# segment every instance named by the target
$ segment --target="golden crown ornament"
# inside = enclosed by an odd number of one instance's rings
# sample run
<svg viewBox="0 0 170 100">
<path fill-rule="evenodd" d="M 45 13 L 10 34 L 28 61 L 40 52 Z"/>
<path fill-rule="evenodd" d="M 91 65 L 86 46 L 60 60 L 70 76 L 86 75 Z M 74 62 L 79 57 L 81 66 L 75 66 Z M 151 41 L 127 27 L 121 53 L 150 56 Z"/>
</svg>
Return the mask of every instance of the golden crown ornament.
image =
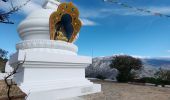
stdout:
<svg viewBox="0 0 170 100">
<path fill-rule="evenodd" d="M 79 17 L 79 12 L 78 8 L 74 6 L 72 2 L 68 2 L 70 3 L 63 3 L 59 5 L 57 11 L 56 11 L 51 14 L 49 23 L 50 27 L 50 39 L 53 40 L 58 40 L 65 41 L 71 43 L 76 39 L 76 37 L 78 34 L 82 25 L 80 20 Z"/>
</svg>

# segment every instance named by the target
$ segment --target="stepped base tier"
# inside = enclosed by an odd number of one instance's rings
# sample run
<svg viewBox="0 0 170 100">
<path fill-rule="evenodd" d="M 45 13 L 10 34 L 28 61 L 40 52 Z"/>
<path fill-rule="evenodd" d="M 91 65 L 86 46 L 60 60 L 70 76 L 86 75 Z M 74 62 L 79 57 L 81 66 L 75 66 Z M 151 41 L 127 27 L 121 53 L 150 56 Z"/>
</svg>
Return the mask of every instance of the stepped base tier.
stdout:
<svg viewBox="0 0 170 100">
<path fill-rule="evenodd" d="M 81 56 L 77 55 L 78 50 L 77 46 L 73 44 L 78 37 L 77 33 L 81 25 L 76 23 L 73 19 L 74 25 L 70 24 L 75 28 L 72 29 L 76 31 L 71 35 L 74 37 L 74 41 L 68 43 L 68 41 L 65 42 L 60 39 L 53 39 L 49 38 L 54 35 L 50 34 L 60 32 L 68 35 L 70 30 L 63 30 L 68 28 L 67 24 L 68 20 L 67 18 L 60 16 L 62 11 L 64 17 L 65 13 L 69 13 L 65 15 L 73 16 L 70 18 L 78 19 L 78 15 L 76 16 L 74 15 L 79 13 L 78 12 L 75 6 L 71 3 L 63 3 L 61 7 L 60 2 L 53 0 L 47 0 L 43 8 L 34 11 L 29 14 L 26 19 L 21 22 L 18 27 L 18 32 L 21 39 L 21 42 L 16 45 L 17 52 L 10 57 L 9 63 L 11 67 L 15 68 L 20 63 L 21 63 L 17 72 L 14 76 L 14 80 L 21 89 L 21 90 L 27 94 L 27 100 L 55 100 L 66 99 L 83 95 L 99 92 L 101 91 L 101 85 L 97 84 L 94 84 L 85 78 L 85 67 L 92 63 L 92 57 Z M 63 18 L 62 22 L 58 22 L 56 14 Z M 60 10 L 56 13 L 57 8 Z M 50 16 L 54 14 L 53 18 Z M 55 27 L 50 28 L 54 25 Z M 53 36 L 58 36 L 57 34 Z"/>
<path fill-rule="evenodd" d="M 101 91 L 101 86 L 98 84 L 94 84 L 85 78 L 85 67 L 91 64 L 92 59 L 90 57 L 80 56 L 76 55 L 77 49 L 77 47 L 73 44 L 60 41 L 42 40 L 33 40 L 29 41 L 24 41 L 16 45 L 18 50 L 17 53 L 16 53 L 11 56 L 10 63 L 11 66 L 16 67 L 18 63 L 23 62 L 24 62 L 19 68 L 17 73 L 15 74 L 14 79 L 14 80 L 22 90 L 23 92 L 27 93 L 28 97 L 27 99 L 30 100 L 55 100 L 68 98 L 89 94 L 99 92 Z M 37 45 L 35 44 L 40 44 L 42 43 L 47 44 L 42 46 L 41 45 Z M 27 46 L 24 45 L 26 42 Z M 51 46 L 49 45 L 54 44 Z"/>
</svg>

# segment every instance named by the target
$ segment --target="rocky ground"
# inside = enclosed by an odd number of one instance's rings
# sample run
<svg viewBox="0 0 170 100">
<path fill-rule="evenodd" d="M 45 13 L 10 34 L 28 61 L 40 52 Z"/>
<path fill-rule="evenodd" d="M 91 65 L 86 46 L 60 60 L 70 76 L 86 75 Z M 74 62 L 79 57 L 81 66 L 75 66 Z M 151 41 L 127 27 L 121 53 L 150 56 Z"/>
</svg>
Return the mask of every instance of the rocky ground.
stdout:
<svg viewBox="0 0 170 100">
<path fill-rule="evenodd" d="M 94 81 L 94 82 L 102 85 L 102 92 L 94 94 L 92 94 L 75 99 L 78 100 L 170 100 L 170 88 L 157 87 L 153 86 L 149 86 L 135 85 L 123 83 L 108 82 L 104 81 Z M 0 81 L 0 100 L 7 100 L 6 92 L 7 92 L 5 83 L 3 82 L 5 81 Z M 11 90 L 11 94 L 15 99 L 16 100 L 23 100 L 21 99 L 16 99 L 22 97 L 23 94 L 18 87 L 13 87 Z"/>
<path fill-rule="evenodd" d="M 10 90 L 11 90 L 10 93 L 11 100 L 24 100 L 24 99 L 26 95 L 26 94 L 21 91 L 16 85 L 13 85 Z M 7 93 L 7 87 L 4 81 L 0 80 L 0 100 L 8 100 Z"/>
<path fill-rule="evenodd" d="M 136 85 L 121 83 L 108 82 L 102 81 L 95 81 L 95 83 L 98 83 L 102 85 L 102 92 L 100 93 L 93 94 L 85 96 L 83 96 L 84 100 L 170 100 L 170 88 L 157 87 L 153 86 L 148 86 Z"/>
</svg>

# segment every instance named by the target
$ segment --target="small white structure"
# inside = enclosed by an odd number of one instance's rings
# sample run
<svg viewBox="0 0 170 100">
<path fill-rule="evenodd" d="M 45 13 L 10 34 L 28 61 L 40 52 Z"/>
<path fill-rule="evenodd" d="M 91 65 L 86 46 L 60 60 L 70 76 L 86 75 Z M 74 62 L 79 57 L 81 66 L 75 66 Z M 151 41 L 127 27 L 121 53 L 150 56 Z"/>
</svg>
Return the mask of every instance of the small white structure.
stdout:
<svg viewBox="0 0 170 100">
<path fill-rule="evenodd" d="M 18 68 L 19 73 L 15 74 L 14 79 L 18 85 L 28 96 L 27 100 L 56 100 L 65 99 L 78 96 L 99 92 L 101 91 L 101 85 L 97 84 L 94 84 L 85 78 L 85 67 L 92 63 L 92 58 L 84 56 L 77 55 L 78 50 L 77 46 L 71 43 L 66 43 L 68 42 L 50 40 L 49 25 L 49 17 L 57 8 L 53 9 L 54 5 L 48 2 L 43 6 L 47 9 L 41 9 L 37 11 L 31 13 L 25 20 L 21 22 L 18 28 L 19 36 L 21 37 L 22 41 L 16 45 L 17 52 L 10 57 L 10 62 L 9 62 L 12 67 L 16 67 L 17 63 L 25 61 L 23 65 Z M 60 3 L 57 1 L 56 6 Z"/>
<path fill-rule="evenodd" d="M 9 60 L 6 64 L 5 69 L 5 73 L 0 73 L 0 80 L 4 80 L 6 76 L 7 77 L 13 70 L 13 69 L 9 64 Z M 14 77 L 12 76 L 7 79 L 12 79 Z"/>
<path fill-rule="evenodd" d="M 10 73 L 14 70 L 13 69 L 9 64 L 9 60 L 6 64 L 5 69 L 5 73 Z"/>
<path fill-rule="evenodd" d="M 6 73 L 0 73 L 0 80 L 4 80 L 5 76 L 6 78 Z"/>
</svg>

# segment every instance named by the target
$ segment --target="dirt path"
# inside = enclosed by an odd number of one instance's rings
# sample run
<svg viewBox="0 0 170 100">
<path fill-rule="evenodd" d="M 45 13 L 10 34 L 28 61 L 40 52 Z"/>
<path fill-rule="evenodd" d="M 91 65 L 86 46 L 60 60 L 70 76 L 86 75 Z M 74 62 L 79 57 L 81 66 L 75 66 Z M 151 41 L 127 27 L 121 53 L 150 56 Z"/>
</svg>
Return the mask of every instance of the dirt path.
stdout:
<svg viewBox="0 0 170 100">
<path fill-rule="evenodd" d="M 86 100 L 170 100 L 170 88 L 166 88 L 150 86 L 145 86 L 135 85 L 119 83 L 107 82 L 99 81 L 94 83 L 98 83 L 102 85 L 102 91 L 101 93 L 93 94 L 85 96 L 82 97 Z"/>
</svg>

